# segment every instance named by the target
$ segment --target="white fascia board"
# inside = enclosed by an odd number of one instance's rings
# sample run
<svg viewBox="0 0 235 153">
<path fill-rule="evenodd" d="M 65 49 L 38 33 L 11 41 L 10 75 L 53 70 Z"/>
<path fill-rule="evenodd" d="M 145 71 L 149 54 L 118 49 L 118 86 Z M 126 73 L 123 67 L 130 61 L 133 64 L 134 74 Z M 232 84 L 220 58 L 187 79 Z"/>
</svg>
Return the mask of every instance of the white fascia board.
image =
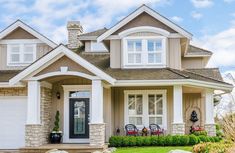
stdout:
<svg viewBox="0 0 235 153">
<path fill-rule="evenodd" d="M 138 9 L 134 12 L 118 23 L 110 29 L 101 35 L 97 38 L 97 41 L 100 42 L 109 36 L 114 32 L 123 26 L 136 17 L 140 14 L 144 12 L 145 12 L 152 16 L 163 23 L 167 25 L 171 28 L 178 32 L 187 38 L 191 40 L 192 38 L 192 34 L 186 31 L 172 22 L 167 19 L 154 11 L 146 6 L 144 5 Z"/>
<path fill-rule="evenodd" d="M 57 44 L 53 42 L 41 34 L 30 27 L 24 23 L 22 21 L 18 20 L 0 33 L 0 39 L 4 38 L 6 36 L 14 30 L 19 27 L 20 27 L 34 36 L 39 39 L 43 42 L 49 45 L 50 47 L 54 48 L 58 45 Z"/>
<path fill-rule="evenodd" d="M 78 39 L 81 40 L 97 40 L 97 36 L 79 36 Z"/>
<path fill-rule="evenodd" d="M 215 83 L 203 81 L 196 80 L 190 79 L 182 79 L 180 80 L 117 80 L 113 86 L 119 87 L 124 86 L 165 86 L 182 85 L 190 85 L 204 87 L 208 88 L 219 89 L 227 91 L 232 91 L 233 87 L 232 85 L 227 85 L 219 83 Z"/>
<path fill-rule="evenodd" d="M 62 45 L 60 45 L 55 49 L 45 56 L 43 57 L 39 60 L 31 65 L 21 72 L 11 79 L 10 79 L 9 83 L 12 85 L 15 84 L 21 80 L 24 79 L 32 73 L 37 70 L 41 67 L 46 65 L 47 63 L 52 62 L 55 57 L 60 58 L 65 55 L 67 56 L 75 62 L 79 64 L 96 75 L 105 80 L 111 84 L 115 84 L 114 83 L 116 80 L 93 65 L 78 55 Z"/>
<path fill-rule="evenodd" d="M 185 54 L 184 57 L 211 57 L 213 55 L 195 55 Z"/>
</svg>

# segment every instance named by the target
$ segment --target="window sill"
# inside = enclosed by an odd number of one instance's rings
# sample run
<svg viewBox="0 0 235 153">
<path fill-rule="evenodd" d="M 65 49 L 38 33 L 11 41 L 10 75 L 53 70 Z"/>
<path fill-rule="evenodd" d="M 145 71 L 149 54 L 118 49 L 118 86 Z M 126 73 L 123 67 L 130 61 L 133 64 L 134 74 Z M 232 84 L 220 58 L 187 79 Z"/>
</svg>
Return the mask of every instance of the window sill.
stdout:
<svg viewBox="0 0 235 153">
<path fill-rule="evenodd" d="M 25 67 L 30 65 L 32 63 L 8 63 L 7 66 L 10 67 Z"/>
<path fill-rule="evenodd" d="M 124 65 L 123 68 L 126 69 L 143 69 L 147 68 L 145 69 L 150 68 L 166 68 L 166 65 L 162 64 L 155 64 L 141 65 L 137 64 L 139 65 L 135 64 L 127 64 L 129 65 Z"/>
</svg>

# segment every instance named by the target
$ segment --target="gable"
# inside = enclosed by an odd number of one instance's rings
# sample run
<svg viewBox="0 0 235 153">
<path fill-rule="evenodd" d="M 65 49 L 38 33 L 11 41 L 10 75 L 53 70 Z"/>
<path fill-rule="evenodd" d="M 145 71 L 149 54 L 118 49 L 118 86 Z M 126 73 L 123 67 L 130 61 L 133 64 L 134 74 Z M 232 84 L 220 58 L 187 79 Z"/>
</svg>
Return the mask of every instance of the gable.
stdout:
<svg viewBox="0 0 235 153">
<path fill-rule="evenodd" d="M 177 32 L 165 24 L 158 20 L 153 17 L 145 12 L 142 13 L 133 19 L 116 31 L 115 30 L 114 34 L 118 34 L 123 31 L 131 28 L 143 26 L 149 26 L 158 28 L 163 29 L 171 33 L 177 33 Z"/>
<path fill-rule="evenodd" d="M 45 68 L 35 75 L 35 76 L 39 76 L 45 74 L 53 72 L 57 72 L 60 71 L 61 67 L 68 67 L 68 71 L 82 72 L 83 73 L 95 76 L 93 73 L 86 69 L 84 67 L 77 63 L 72 60 L 66 56 L 64 56 L 62 57 L 47 67 Z"/>
<path fill-rule="evenodd" d="M 3 38 L 4 39 L 38 39 L 36 37 L 31 34 L 20 27 L 17 28 Z"/>
</svg>

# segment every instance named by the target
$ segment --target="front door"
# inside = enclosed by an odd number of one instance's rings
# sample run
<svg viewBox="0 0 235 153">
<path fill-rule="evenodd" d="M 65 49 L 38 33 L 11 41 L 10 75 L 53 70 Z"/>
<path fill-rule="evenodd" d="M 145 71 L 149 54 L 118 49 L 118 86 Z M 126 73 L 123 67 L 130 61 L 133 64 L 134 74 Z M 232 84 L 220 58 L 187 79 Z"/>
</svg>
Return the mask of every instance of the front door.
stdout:
<svg viewBox="0 0 235 153">
<path fill-rule="evenodd" d="M 69 100 L 69 128 L 69 138 L 74 139 L 85 138 L 89 138 L 89 127 L 88 123 L 89 111 L 89 98 L 72 98 L 70 99 Z"/>
</svg>

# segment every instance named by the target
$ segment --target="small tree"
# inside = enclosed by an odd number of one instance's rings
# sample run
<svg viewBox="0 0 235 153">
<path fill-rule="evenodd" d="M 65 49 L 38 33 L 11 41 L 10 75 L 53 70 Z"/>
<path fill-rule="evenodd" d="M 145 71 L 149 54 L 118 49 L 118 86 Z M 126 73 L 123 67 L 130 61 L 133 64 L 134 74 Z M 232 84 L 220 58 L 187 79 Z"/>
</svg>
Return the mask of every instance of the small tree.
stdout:
<svg viewBox="0 0 235 153">
<path fill-rule="evenodd" d="M 54 131 L 58 132 L 60 127 L 59 126 L 60 118 L 60 114 L 58 110 L 57 111 L 55 117 L 55 119 L 53 131 Z"/>
</svg>

